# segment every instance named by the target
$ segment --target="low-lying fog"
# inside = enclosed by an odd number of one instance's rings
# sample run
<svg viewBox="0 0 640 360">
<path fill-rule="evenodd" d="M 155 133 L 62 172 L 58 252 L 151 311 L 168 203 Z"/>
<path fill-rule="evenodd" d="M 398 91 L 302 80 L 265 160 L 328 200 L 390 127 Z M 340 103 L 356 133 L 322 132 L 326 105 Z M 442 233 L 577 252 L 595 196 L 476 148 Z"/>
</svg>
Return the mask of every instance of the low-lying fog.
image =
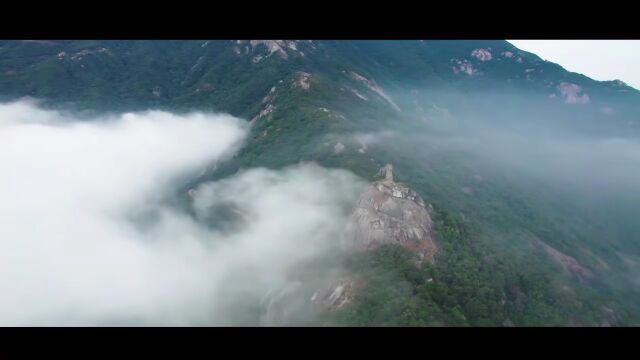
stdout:
<svg viewBox="0 0 640 360">
<path fill-rule="evenodd" d="M 361 182 L 348 172 L 311 165 L 294 166 L 282 170 L 250 169 L 219 181 L 204 184 L 190 192 L 192 212 L 170 205 L 167 200 L 184 180 L 201 172 L 205 167 L 230 156 L 240 147 L 248 131 L 246 122 L 223 114 L 190 113 L 182 115 L 153 111 L 82 120 L 70 114 L 40 108 L 29 100 L 0 104 L 0 230 L 0 325 L 210 325 L 234 323 L 235 314 L 228 311 L 230 305 L 248 296 L 260 297 L 287 282 L 290 271 L 303 262 L 330 251 L 339 239 L 345 216 Z M 211 208 L 230 208 L 239 220 L 231 227 L 211 226 Z"/>
</svg>

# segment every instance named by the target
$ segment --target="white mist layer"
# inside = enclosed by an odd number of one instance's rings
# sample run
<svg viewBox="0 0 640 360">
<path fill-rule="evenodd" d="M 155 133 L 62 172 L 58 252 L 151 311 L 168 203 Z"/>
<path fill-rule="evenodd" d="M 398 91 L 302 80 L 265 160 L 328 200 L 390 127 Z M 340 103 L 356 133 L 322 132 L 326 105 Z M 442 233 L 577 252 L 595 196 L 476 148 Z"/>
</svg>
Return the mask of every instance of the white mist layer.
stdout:
<svg viewBox="0 0 640 360">
<path fill-rule="evenodd" d="M 246 223 L 224 232 L 205 225 L 163 201 L 174 189 L 176 181 L 232 154 L 241 144 L 248 131 L 244 122 L 227 115 L 195 113 L 180 115 L 156 111 L 125 114 L 108 118 L 81 120 L 67 114 L 41 109 L 28 101 L 0 105 L 0 220 L 0 325 L 64 325 L 141 324 L 180 325 L 228 322 L 225 305 L 248 292 L 258 295 L 284 283 L 291 268 L 325 250 L 338 238 L 345 211 L 357 190 L 358 182 L 350 173 L 307 165 L 277 171 L 254 169 L 217 182 L 202 185 L 195 193 L 194 210 L 201 217 L 207 217 L 209 207 L 229 204 L 247 219 Z"/>
</svg>

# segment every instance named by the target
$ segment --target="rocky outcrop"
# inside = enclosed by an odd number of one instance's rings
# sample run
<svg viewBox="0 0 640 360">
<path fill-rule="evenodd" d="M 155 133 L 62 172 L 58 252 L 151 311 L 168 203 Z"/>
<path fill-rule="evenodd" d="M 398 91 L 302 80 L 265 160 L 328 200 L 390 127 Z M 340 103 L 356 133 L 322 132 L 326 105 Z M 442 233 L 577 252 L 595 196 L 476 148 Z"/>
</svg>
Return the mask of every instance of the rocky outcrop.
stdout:
<svg viewBox="0 0 640 360">
<path fill-rule="evenodd" d="M 490 51 L 486 49 L 479 48 L 472 51 L 471 54 L 474 57 L 480 60 L 481 61 L 489 61 L 492 59 L 492 55 Z"/>
<path fill-rule="evenodd" d="M 542 241 L 536 238 L 535 243 L 543 249 L 550 259 L 562 267 L 567 273 L 581 281 L 585 281 L 593 279 L 593 274 L 590 270 L 583 266 L 574 258 L 554 248 Z"/>
<path fill-rule="evenodd" d="M 378 95 L 388 103 L 395 111 L 401 112 L 400 108 L 386 92 L 373 80 L 371 80 L 353 71 L 349 74 L 351 74 L 352 79 L 356 80 L 362 83 L 370 90 Z M 366 101 L 366 97 L 364 97 L 356 92 L 354 92 L 356 95 Z"/>
<path fill-rule="evenodd" d="M 233 51 L 238 55 L 252 55 L 252 62 L 257 63 L 275 54 L 277 56 L 282 59 L 287 60 L 292 56 L 297 57 L 304 57 L 305 55 L 300 47 L 301 43 L 305 45 L 305 49 L 310 50 L 315 49 L 315 45 L 313 45 L 312 41 L 288 40 L 236 40 L 234 42 Z"/>
<path fill-rule="evenodd" d="M 310 300 L 313 305 L 320 310 L 325 311 L 331 311 L 338 310 L 348 305 L 353 300 L 356 290 L 362 286 L 364 282 L 361 277 L 351 274 L 344 274 L 328 282 L 325 286 L 314 292 Z"/>
<path fill-rule="evenodd" d="M 590 98 L 588 94 L 584 93 L 582 88 L 578 85 L 571 83 L 562 82 L 558 87 L 560 93 L 565 100 L 565 103 L 570 104 L 587 104 L 590 102 Z"/>
<path fill-rule="evenodd" d="M 264 295 L 260 303 L 262 310 L 259 320 L 260 326 L 286 326 L 310 320 L 320 313 L 335 311 L 345 308 L 353 302 L 356 294 L 364 285 L 364 278 L 359 275 L 340 271 L 336 272 L 331 271 L 320 278 L 313 278 L 288 282 L 282 286 L 272 289 Z"/>
<path fill-rule="evenodd" d="M 431 209 L 417 193 L 407 186 L 394 180 L 393 167 L 388 164 L 380 169 L 377 180 L 363 190 L 351 214 L 345 230 L 346 248 L 352 251 L 372 251 L 385 244 L 398 244 L 416 253 L 422 261 L 434 262 L 437 251 L 433 222 L 430 214 Z M 281 288 L 275 289 L 266 294 L 262 302 L 264 313 L 261 319 L 261 325 L 276 326 L 288 324 L 295 320 L 298 315 L 310 311 L 305 305 L 310 305 L 314 311 L 329 312 L 343 309 L 352 303 L 360 290 L 367 286 L 364 276 L 333 268 L 318 281 L 294 281 Z M 306 292 L 304 286 L 310 287 L 312 291 Z"/>
<path fill-rule="evenodd" d="M 468 60 L 464 59 L 460 60 L 461 59 L 452 59 L 453 65 L 452 69 L 455 74 L 463 73 L 468 75 L 471 76 L 477 73 L 473 66 Z"/>
<path fill-rule="evenodd" d="M 437 247 L 434 238 L 434 226 L 430 213 L 430 209 L 416 192 L 405 185 L 394 181 L 392 165 L 388 164 L 380 169 L 379 179 L 363 191 L 352 213 L 347 225 L 346 234 L 347 247 L 352 250 L 361 251 L 374 250 L 385 244 L 397 244 L 416 252 L 421 258 L 433 262 L 437 251 Z"/>
<path fill-rule="evenodd" d="M 298 72 L 297 71 L 295 80 L 293 84 L 294 89 L 295 88 L 299 88 L 304 90 L 308 90 L 310 88 L 310 84 L 311 74 L 304 72 Z"/>
<path fill-rule="evenodd" d="M 394 180 L 393 169 L 392 165 L 388 164 L 380 169 L 377 180 L 363 190 L 351 214 L 345 230 L 346 249 L 353 251 L 372 251 L 385 244 L 396 244 L 404 247 L 416 253 L 422 261 L 434 262 L 437 251 L 434 233 L 434 226 L 430 213 L 430 208 L 416 192 L 407 186 Z M 348 306 L 358 291 L 366 285 L 364 279 L 352 274 L 342 274 L 332 278 L 314 293 L 311 299 L 312 304 L 323 311 L 334 311 Z"/>
<path fill-rule="evenodd" d="M 81 61 L 85 57 L 89 55 L 100 54 L 105 53 L 109 53 L 109 49 L 103 47 L 102 48 L 92 49 L 86 49 L 76 52 L 72 53 L 68 53 L 63 51 L 57 54 L 58 60 L 69 59 L 73 61 Z"/>
</svg>

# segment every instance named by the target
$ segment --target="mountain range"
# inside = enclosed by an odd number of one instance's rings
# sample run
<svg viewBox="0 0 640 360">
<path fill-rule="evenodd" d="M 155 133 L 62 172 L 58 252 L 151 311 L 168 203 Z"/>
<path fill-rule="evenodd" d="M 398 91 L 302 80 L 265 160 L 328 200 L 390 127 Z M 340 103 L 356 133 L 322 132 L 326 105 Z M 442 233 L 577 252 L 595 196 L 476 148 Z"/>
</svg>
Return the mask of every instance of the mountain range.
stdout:
<svg viewBox="0 0 640 360">
<path fill-rule="evenodd" d="M 640 92 L 619 80 L 597 81 L 498 40 L 143 40 L 50 40 L 0 41 L 0 99 L 6 102 L 30 96 L 45 106 L 85 115 L 159 109 L 175 112 L 204 111 L 225 112 L 251 123 L 251 133 L 242 149 L 227 161 L 212 166 L 183 185 L 182 196 L 199 183 L 222 178 L 252 167 L 280 168 L 311 161 L 325 167 L 345 169 L 374 184 L 391 186 L 413 202 L 389 205 L 397 212 L 408 207 L 433 223 L 433 235 L 428 235 L 429 260 L 415 266 L 416 249 L 382 242 L 371 251 L 359 252 L 345 260 L 351 277 L 336 283 L 360 290 L 349 295 L 349 306 L 332 306 L 346 295 L 335 293 L 335 283 L 325 291 L 329 309 L 310 324 L 504 326 L 571 325 L 586 326 L 632 325 L 640 323 L 640 226 L 635 217 L 640 208 L 636 153 L 640 120 Z M 394 172 L 386 183 L 375 176 L 388 163 Z M 357 220 L 369 222 L 370 212 Z M 391 225 L 386 234 L 399 230 Z M 368 285 L 359 287 L 359 277 Z"/>
</svg>

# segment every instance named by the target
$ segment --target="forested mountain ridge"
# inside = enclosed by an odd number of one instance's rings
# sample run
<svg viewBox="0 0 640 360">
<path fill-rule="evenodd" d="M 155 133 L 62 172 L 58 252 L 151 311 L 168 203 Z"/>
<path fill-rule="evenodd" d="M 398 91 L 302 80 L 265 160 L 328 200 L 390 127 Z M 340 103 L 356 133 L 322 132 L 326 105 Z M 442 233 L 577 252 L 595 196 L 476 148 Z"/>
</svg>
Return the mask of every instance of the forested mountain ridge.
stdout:
<svg viewBox="0 0 640 360">
<path fill-rule="evenodd" d="M 305 161 L 346 169 L 370 180 L 383 164 L 392 163 L 398 180 L 410 186 L 435 207 L 434 219 L 441 248 L 438 262 L 415 268 L 409 251 L 391 246 L 348 259 L 349 268 L 368 277 L 370 286 L 350 308 L 330 314 L 328 322 L 341 324 L 434 325 L 616 325 L 637 324 L 639 241 L 633 215 L 639 204 L 630 184 L 623 194 L 588 183 L 572 183 L 579 175 L 560 173 L 557 168 L 525 167 L 521 157 L 509 157 L 507 148 L 522 135 L 530 135 L 522 148 L 557 146 L 557 133 L 581 145 L 611 138 L 636 139 L 640 109 L 640 92 L 619 81 L 596 81 L 543 60 L 504 41 L 337 41 L 247 40 L 139 41 L 0 41 L 0 96 L 4 101 L 30 96 L 49 106 L 86 111 L 131 111 L 155 108 L 182 111 L 224 111 L 252 122 L 251 139 L 233 159 L 210 170 L 194 182 L 223 177 L 244 168 L 259 166 L 278 168 Z M 559 153 L 536 153 L 531 158 L 544 164 Z M 491 141 L 504 141 L 504 147 L 491 147 Z M 559 175 L 551 180 L 545 174 L 551 171 Z"/>
</svg>

